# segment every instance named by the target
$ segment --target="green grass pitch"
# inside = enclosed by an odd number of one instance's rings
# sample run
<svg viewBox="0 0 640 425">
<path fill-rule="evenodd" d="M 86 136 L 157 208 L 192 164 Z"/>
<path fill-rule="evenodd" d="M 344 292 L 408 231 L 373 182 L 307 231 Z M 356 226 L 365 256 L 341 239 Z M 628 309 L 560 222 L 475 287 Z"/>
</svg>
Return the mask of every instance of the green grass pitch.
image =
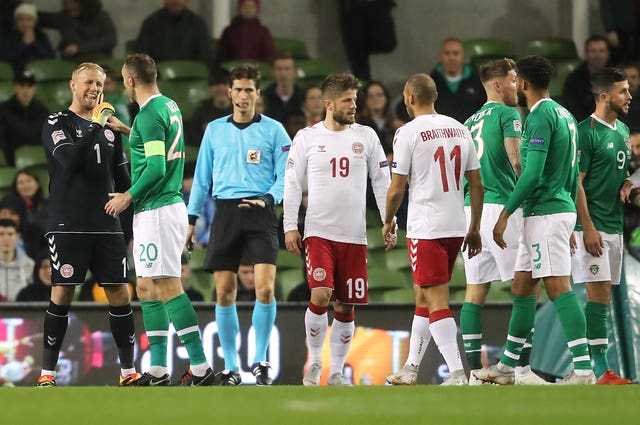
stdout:
<svg viewBox="0 0 640 425">
<path fill-rule="evenodd" d="M 610 425 L 638 423 L 640 415 L 640 385 L 625 386 L 525 387 L 442 387 L 434 386 L 392 387 L 306 388 L 301 386 L 178 388 L 122 388 L 112 387 L 0 388 L 0 424 L 92 425 L 109 424 L 153 425 L 242 424 L 260 425 L 381 424 L 431 424 L 435 425 L 456 424 L 473 425 L 477 424 L 542 425 L 552 424 L 573 425 Z"/>
</svg>

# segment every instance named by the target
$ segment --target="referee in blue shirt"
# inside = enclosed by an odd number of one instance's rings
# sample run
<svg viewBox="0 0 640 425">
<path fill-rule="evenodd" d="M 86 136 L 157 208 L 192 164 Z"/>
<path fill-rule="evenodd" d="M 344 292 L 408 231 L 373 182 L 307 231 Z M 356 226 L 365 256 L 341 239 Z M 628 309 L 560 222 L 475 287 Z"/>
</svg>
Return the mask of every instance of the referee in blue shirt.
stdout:
<svg viewBox="0 0 640 425">
<path fill-rule="evenodd" d="M 260 74 L 254 66 L 243 65 L 231 70 L 229 94 L 233 105 L 233 115 L 217 119 L 208 124 L 200 147 L 188 209 L 190 223 L 188 241 L 192 238 L 195 221 L 200 214 L 204 201 L 210 192 L 217 205 L 204 267 L 214 273 L 217 303 L 215 309 L 218 332 L 224 355 L 225 369 L 218 374 L 219 385 L 239 385 L 241 381 L 237 359 L 236 341 L 239 331 L 239 323 L 235 304 L 236 292 L 236 273 L 243 253 L 254 264 L 256 299 L 252 319 L 256 337 L 254 362 L 250 369 L 258 385 L 270 385 L 272 380 L 268 375 L 269 364 L 266 360 L 266 353 L 276 314 L 274 291 L 278 247 L 275 205 L 282 201 L 284 190 L 284 173 L 291 141 L 284 128 L 279 122 L 255 112 L 256 101 L 259 95 Z"/>
</svg>

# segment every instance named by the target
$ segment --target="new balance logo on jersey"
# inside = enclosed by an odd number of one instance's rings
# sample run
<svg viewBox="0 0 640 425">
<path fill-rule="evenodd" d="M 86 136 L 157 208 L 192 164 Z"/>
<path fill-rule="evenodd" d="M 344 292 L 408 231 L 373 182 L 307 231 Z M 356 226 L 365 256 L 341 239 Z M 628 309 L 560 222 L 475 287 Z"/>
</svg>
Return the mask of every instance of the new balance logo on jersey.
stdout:
<svg viewBox="0 0 640 425">
<path fill-rule="evenodd" d="M 153 264 L 153 262 L 149 262 L 145 264 L 145 268 L 152 268 Z"/>
<path fill-rule="evenodd" d="M 614 144 L 612 143 L 608 143 L 607 148 L 608 149 L 612 149 L 614 148 Z"/>
</svg>

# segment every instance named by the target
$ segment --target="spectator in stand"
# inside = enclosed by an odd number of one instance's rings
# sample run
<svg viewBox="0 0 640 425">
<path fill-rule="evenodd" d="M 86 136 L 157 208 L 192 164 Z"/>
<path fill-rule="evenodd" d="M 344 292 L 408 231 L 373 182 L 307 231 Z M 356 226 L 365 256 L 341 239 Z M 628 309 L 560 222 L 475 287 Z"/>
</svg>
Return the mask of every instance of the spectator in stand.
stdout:
<svg viewBox="0 0 640 425">
<path fill-rule="evenodd" d="M 392 158 L 393 150 L 393 139 L 395 131 L 393 114 L 391 113 L 390 106 L 391 101 L 389 92 L 385 85 L 378 81 L 371 81 L 365 89 L 364 106 L 358 116 L 357 122 L 372 128 L 376 131 L 388 160 Z"/>
<path fill-rule="evenodd" d="M 571 112 L 578 122 L 579 122 L 590 116 L 595 109 L 595 100 L 591 88 L 591 76 L 605 67 L 609 61 L 609 48 L 607 38 L 601 35 L 592 35 L 585 40 L 584 49 L 584 59 L 578 67 L 568 75 L 563 86 L 562 99 L 562 105 Z"/>
<path fill-rule="evenodd" d="M 39 252 L 48 248 L 44 237 L 42 228 L 40 226 L 31 224 L 26 221 L 26 214 L 21 206 L 21 201 L 14 199 L 3 199 L 0 203 L 0 219 L 8 219 L 15 222 L 18 228 L 18 232 L 20 236 L 17 246 L 26 252 L 29 257 L 35 258 Z"/>
<path fill-rule="evenodd" d="M 51 267 L 48 249 L 38 254 L 35 261 L 35 265 L 33 271 L 33 282 L 22 289 L 17 296 L 16 301 L 23 302 L 45 301 L 49 301 L 51 292 Z"/>
<path fill-rule="evenodd" d="M 146 18 L 142 24 L 141 30 L 135 43 L 136 51 L 149 54 L 156 62 L 170 60 L 190 60 L 199 61 L 209 66 L 212 64 L 212 51 L 210 41 L 211 37 L 205 21 L 199 16 L 187 8 L 187 0 L 164 0 L 164 6 Z"/>
<path fill-rule="evenodd" d="M 325 111 L 321 88 L 318 86 L 308 86 L 305 92 L 305 98 L 302 109 L 306 117 L 306 126 L 310 126 L 323 120 Z"/>
<path fill-rule="evenodd" d="M 638 21 L 640 17 L 640 3 L 633 0 L 599 0 L 599 8 L 601 19 L 611 51 L 611 56 L 612 62 L 617 64 L 622 61 L 635 60 L 640 56 L 640 26 Z"/>
<path fill-rule="evenodd" d="M 296 78 L 297 68 L 293 57 L 290 52 L 279 52 L 273 63 L 272 70 L 275 81 L 262 91 L 262 96 L 265 100 L 267 115 L 284 124 L 289 116 L 301 111 L 304 100 L 305 93 L 303 88 L 296 84 Z"/>
<path fill-rule="evenodd" d="M 215 119 L 232 114 L 232 106 L 228 91 L 229 89 L 229 72 L 223 69 L 220 69 L 210 74 L 209 79 L 209 90 L 211 97 L 202 101 L 194 112 L 190 121 L 188 134 L 185 142 L 189 145 L 198 146 L 200 145 L 207 124 Z"/>
<path fill-rule="evenodd" d="M 238 7 L 239 15 L 234 18 L 229 26 L 224 29 L 220 40 L 217 58 L 220 63 L 235 60 L 254 60 L 268 63 L 272 63 L 276 55 L 274 43 L 270 32 L 268 28 L 260 23 L 258 16 L 260 5 L 259 0 L 238 0 Z"/>
<path fill-rule="evenodd" d="M 181 282 L 185 293 L 188 297 L 190 301 L 205 301 L 204 295 L 199 291 L 191 286 L 189 281 L 191 277 L 191 270 L 187 256 L 183 254 L 181 257 Z"/>
<path fill-rule="evenodd" d="M 42 125 L 46 120 L 49 114 L 48 108 L 34 98 L 36 91 L 36 82 L 33 73 L 26 71 L 17 75 L 13 83 L 13 96 L 5 102 L 0 103 L 0 147 L 4 152 L 7 163 L 11 166 L 15 166 L 15 151 L 18 147 L 26 145 L 40 145 Z"/>
<path fill-rule="evenodd" d="M 449 116 L 462 123 L 485 103 L 485 92 L 478 76 L 470 65 L 465 65 L 465 60 L 462 41 L 456 38 L 448 38 L 442 44 L 440 54 L 440 62 L 430 75 L 435 82 L 438 96 L 434 106 L 437 113 Z"/>
<path fill-rule="evenodd" d="M 34 4 L 23 3 L 16 8 L 14 14 L 14 24 L 4 36 L 0 48 L 0 56 L 1 60 L 11 63 L 17 75 L 23 72 L 27 63 L 33 60 L 55 58 L 55 53 L 51 44 L 47 36 L 37 25 L 37 10 Z"/>
<path fill-rule="evenodd" d="M 47 200 L 44 195 L 42 187 L 38 177 L 34 172 L 28 169 L 23 169 L 18 172 L 14 178 L 10 192 L 5 196 L 4 201 L 17 206 L 19 215 L 25 218 L 25 222 L 38 227 L 44 234 L 43 228 L 45 228 L 47 219 Z"/>
<path fill-rule="evenodd" d="M 285 118 L 283 124 L 287 133 L 292 140 L 296 135 L 298 131 L 306 127 L 306 116 L 302 110 L 297 110 L 299 111 L 294 111 Z"/>
<path fill-rule="evenodd" d="M 621 65 L 621 68 L 627 78 L 629 86 L 629 91 L 632 97 L 629 107 L 629 113 L 626 115 L 622 114 L 618 118 L 628 126 L 632 132 L 636 132 L 640 131 L 640 70 L 637 64 L 632 62 L 628 62 Z"/>
<path fill-rule="evenodd" d="M 0 219 L 0 301 L 7 301 L 11 302 L 16 301 L 17 294 L 25 287 L 32 282 L 32 274 L 34 265 L 34 261 L 26 255 L 24 251 L 17 246 L 19 238 L 17 225 L 14 221 L 6 219 Z"/>
<path fill-rule="evenodd" d="M 42 27 L 55 29 L 60 32 L 61 40 L 59 46 L 60 58 L 78 63 L 92 61 L 112 57 L 112 52 L 117 43 L 116 29 L 111 17 L 103 8 L 100 0 L 62 0 L 63 10 L 59 12 L 39 12 L 39 19 Z"/>
</svg>

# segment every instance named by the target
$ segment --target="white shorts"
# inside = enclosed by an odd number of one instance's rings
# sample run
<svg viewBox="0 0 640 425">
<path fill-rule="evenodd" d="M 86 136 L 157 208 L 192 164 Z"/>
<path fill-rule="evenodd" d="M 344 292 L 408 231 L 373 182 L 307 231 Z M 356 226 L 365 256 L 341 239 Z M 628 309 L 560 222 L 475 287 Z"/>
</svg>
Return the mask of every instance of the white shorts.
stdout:
<svg viewBox="0 0 640 425">
<path fill-rule="evenodd" d="M 518 242 L 522 227 L 522 210 L 518 208 L 509 218 L 507 228 L 503 236 L 508 248 L 502 249 L 493 241 L 493 229 L 503 208 L 501 204 L 484 204 L 480 229 L 482 244 L 482 252 L 470 259 L 466 251 L 463 252 L 466 280 L 468 284 L 478 284 L 496 281 L 507 281 L 513 279 L 515 266 L 518 250 Z M 467 228 L 470 223 L 471 207 L 465 205 L 465 212 L 467 220 Z"/>
<path fill-rule="evenodd" d="M 182 202 L 134 214 L 133 221 L 134 244 L 133 253 L 136 273 L 138 277 L 160 278 L 181 276 L 181 257 L 186 239 L 188 224 L 188 218 L 186 206 Z"/>
<path fill-rule="evenodd" d="M 618 234 L 611 234 L 599 232 L 602 238 L 604 246 L 602 255 L 599 257 L 594 257 L 586 251 L 584 244 L 583 235 L 583 231 L 575 231 L 575 237 L 577 246 L 577 250 L 572 259 L 572 267 L 571 272 L 574 283 L 604 282 L 609 281 L 615 285 L 619 284 L 621 274 L 623 250 L 623 236 Z"/>
<path fill-rule="evenodd" d="M 532 271 L 532 278 L 539 278 L 561 276 L 571 276 L 571 256 L 569 240 L 576 222 L 576 213 L 558 213 L 547 215 L 524 217 L 523 224 L 523 240 L 519 247 L 515 271 Z"/>
</svg>

